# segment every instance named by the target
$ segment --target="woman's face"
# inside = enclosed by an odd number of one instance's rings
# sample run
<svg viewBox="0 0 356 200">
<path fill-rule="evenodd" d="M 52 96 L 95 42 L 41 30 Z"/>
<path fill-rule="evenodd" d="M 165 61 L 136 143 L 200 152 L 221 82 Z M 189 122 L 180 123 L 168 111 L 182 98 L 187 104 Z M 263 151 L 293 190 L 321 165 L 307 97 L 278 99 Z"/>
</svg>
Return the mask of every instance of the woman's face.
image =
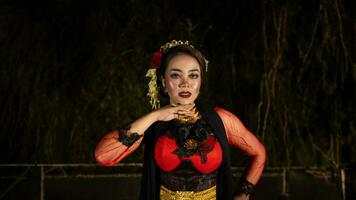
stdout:
<svg viewBox="0 0 356 200">
<path fill-rule="evenodd" d="M 193 104 L 198 95 L 200 90 L 201 84 L 201 72 L 199 64 L 195 58 L 189 55 L 185 54 L 181 54 L 173 57 L 169 62 L 167 66 L 166 71 L 162 80 L 163 85 L 170 98 L 170 103 L 174 105 L 183 104 Z"/>
</svg>

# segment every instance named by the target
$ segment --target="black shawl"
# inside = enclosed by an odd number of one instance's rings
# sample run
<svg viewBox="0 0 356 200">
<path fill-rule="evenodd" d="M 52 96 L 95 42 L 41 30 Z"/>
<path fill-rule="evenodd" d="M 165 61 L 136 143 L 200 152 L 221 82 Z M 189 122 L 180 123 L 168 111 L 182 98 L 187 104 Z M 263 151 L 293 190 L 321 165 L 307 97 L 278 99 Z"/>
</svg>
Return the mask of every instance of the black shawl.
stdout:
<svg viewBox="0 0 356 200">
<path fill-rule="evenodd" d="M 203 119 L 206 120 L 213 129 L 216 136 L 220 143 L 222 149 L 223 157 L 223 161 L 221 165 L 218 169 L 217 192 L 217 200 L 232 200 L 235 189 L 235 184 L 233 180 L 231 169 L 231 165 L 230 150 L 222 120 L 220 118 L 216 112 L 210 107 L 203 104 L 199 102 L 196 102 L 197 107 Z M 164 122 L 155 122 L 146 132 L 144 138 L 144 142 L 145 148 L 144 155 L 143 172 L 141 180 L 140 200 L 159 200 L 160 190 L 159 174 L 159 170 L 154 159 L 154 148 L 155 142 L 159 134 Z"/>
</svg>

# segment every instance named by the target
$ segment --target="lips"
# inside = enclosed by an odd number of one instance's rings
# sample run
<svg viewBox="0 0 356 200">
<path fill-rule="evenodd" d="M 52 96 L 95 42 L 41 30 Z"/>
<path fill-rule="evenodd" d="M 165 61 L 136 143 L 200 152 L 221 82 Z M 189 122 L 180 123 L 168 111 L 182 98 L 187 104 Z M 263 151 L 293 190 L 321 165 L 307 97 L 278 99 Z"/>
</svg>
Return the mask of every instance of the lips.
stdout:
<svg viewBox="0 0 356 200">
<path fill-rule="evenodd" d="M 189 98 L 192 94 L 189 92 L 181 92 L 177 94 L 179 95 L 179 96 L 183 98 Z"/>
</svg>

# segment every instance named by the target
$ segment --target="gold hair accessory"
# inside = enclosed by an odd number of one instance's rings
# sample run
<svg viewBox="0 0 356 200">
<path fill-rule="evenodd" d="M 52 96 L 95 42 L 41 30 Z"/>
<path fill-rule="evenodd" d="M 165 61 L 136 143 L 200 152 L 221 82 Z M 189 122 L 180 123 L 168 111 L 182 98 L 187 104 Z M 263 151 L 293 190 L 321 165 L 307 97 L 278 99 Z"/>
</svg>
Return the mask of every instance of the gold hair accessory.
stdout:
<svg viewBox="0 0 356 200">
<path fill-rule="evenodd" d="M 194 46 L 189 44 L 189 42 L 187 41 L 184 42 L 180 40 L 176 41 L 178 40 L 171 40 L 173 41 L 169 42 L 164 45 L 160 47 L 160 51 L 163 53 L 166 53 L 170 48 L 181 45 L 187 45 L 191 47 L 192 48 L 194 48 Z"/>
<path fill-rule="evenodd" d="M 162 53 L 166 53 L 170 48 L 181 45 L 187 45 L 191 47 L 192 48 L 194 48 L 194 46 L 190 44 L 189 45 L 189 41 L 186 41 L 184 42 L 180 40 L 176 41 L 178 40 L 172 40 L 171 42 L 167 42 L 166 44 L 161 46 L 160 48 L 160 52 Z M 205 66 L 205 71 L 208 72 L 208 65 L 209 61 L 203 57 L 204 58 Z"/>
</svg>

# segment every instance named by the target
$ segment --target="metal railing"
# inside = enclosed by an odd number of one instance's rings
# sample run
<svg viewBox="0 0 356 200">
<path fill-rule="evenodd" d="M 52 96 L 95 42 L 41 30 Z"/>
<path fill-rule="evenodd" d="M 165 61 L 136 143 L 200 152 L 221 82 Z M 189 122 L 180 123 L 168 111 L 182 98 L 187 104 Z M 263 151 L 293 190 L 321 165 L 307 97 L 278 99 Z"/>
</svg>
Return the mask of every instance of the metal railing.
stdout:
<svg viewBox="0 0 356 200">
<path fill-rule="evenodd" d="M 136 178 L 141 176 L 142 163 L 120 163 L 110 167 L 102 167 L 98 164 L 78 163 L 73 163 L 71 164 L 0 164 L 0 179 L 13 179 L 13 181 L 0 195 L 0 200 L 6 198 L 7 193 L 13 189 L 22 179 L 26 178 L 28 172 L 32 169 L 39 169 L 40 200 L 45 200 L 45 180 L 48 179 L 75 178 L 113 178 L 134 177 Z M 339 179 L 342 200 L 346 200 L 346 169 L 340 169 L 336 171 L 332 171 L 327 169 L 323 169 L 316 167 L 296 167 L 269 167 L 264 170 L 263 177 L 281 177 L 282 185 L 281 191 L 283 195 L 288 195 L 288 191 L 287 187 L 288 183 L 288 172 L 295 170 L 303 170 L 314 176 L 321 177 L 328 177 L 333 176 Z M 21 173 L 8 175 L 10 174 L 2 174 L 4 169 L 13 169 L 15 168 L 26 168 Z M 109 169 L 115 169 L 126 168 L 124 167 L 136 168 L 137 170 L 133 172 L 124 172 L 127 170 L 113 172 Z M 243 172 L 244 168 L 238 167 L 231 167 L 235 177 L 238 176 Z M 81 172 L 67 173 L 68 169 L 74 169 L 76 168 L 93 168 L 88 174 L 86 170 L 78 170 Z M 60 173 L 50 173 L 57 169 L 60 169 Z M 103 172 L 97 169 L 107 169 Z"/>
</svg>

